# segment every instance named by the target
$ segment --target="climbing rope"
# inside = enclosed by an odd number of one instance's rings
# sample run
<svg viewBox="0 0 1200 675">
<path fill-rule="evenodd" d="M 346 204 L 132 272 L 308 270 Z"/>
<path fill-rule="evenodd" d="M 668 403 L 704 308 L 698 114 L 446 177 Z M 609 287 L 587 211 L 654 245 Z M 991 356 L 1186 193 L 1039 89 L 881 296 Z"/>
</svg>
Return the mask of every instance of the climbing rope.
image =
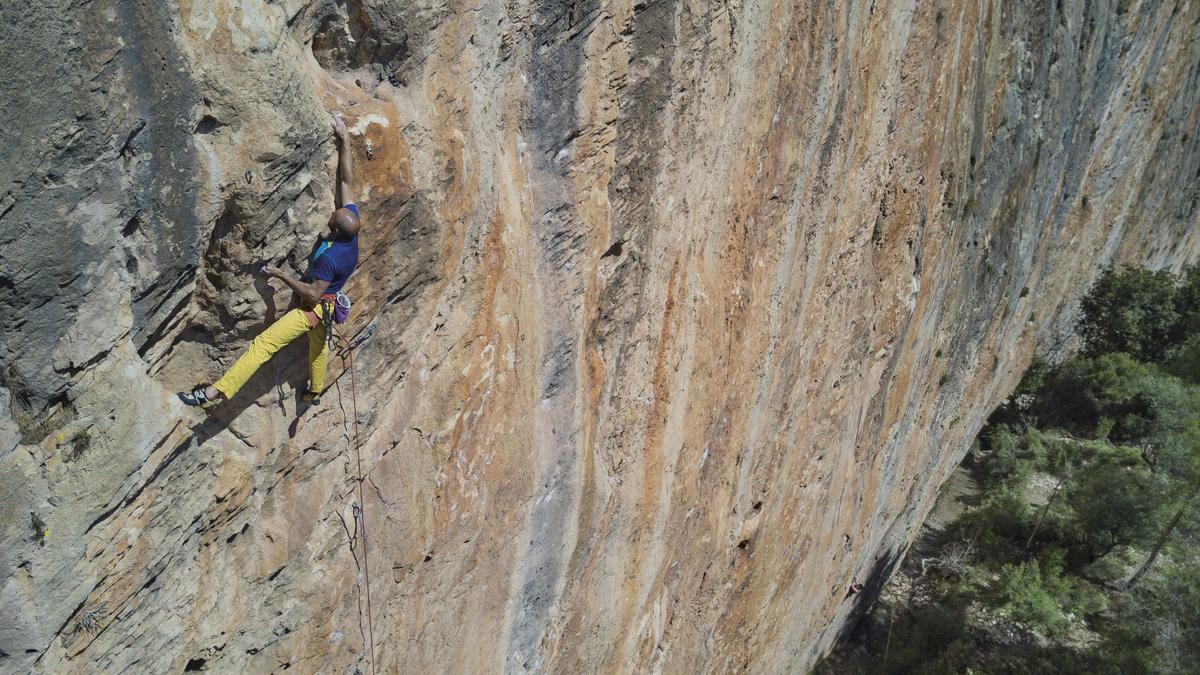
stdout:
<svg viewBox="0 0 1200 675">
<path fill-rule="evenodd" d="M 361 439 L 358 420 L 354 360 L 354 345 L 341 334 L 336 335 L 346 347 L 342 357 L 344 369 L 348 361 L 351 381 L 352 411 L 354 432 L 359 505 L 361 525 L 361 535 L 367 616 L 369 652 L 372 674 L 376 673 L 377 669 L 374 650 L 373 615 L 370 592 L 371 588 L 369 570 L 368 531 L 367 525 L 366 506 L 363 487 L 364 477 L 361 461 Z M 332 336 L 334 332 L 331 323 L 328 335 Z M 339 401 L 341 398 L 341 390 L 338 386 Z"/>
</svg>

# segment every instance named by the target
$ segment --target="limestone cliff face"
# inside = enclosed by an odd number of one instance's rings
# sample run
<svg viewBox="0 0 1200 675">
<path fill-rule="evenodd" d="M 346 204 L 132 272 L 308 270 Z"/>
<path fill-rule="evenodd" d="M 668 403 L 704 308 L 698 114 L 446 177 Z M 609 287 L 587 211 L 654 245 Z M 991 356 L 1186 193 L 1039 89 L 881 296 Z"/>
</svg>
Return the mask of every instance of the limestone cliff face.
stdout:
<svg viewBox="0 0 1200 675">
<path fill-rule="evenodd" d="M 1200 257 L 1200 4 L 1190 0 L 752 2 L 748 0 L 51 0 L 0 5 L 0 309 L 0 672 L 369 671 L 372 648 L 380 672 L 803 670 L 901 555 L 949 468 L 1036 351 L 1062 349 L 1081 290 L 1111 260 L 1177 268 Z M 180 406 L 172 392 L 213 379 L 292 298 L 255 272 L 264 261 L 298 268 L 332 208 L 334 154 L 327 119 L 337 109 L 351 125 L 366 227 L 351 324 L 364 498 L 359 504 L 350 375 L 335 356 L 336 386 L 319 409 L 298 411 L 304 345 L 286 349 L 233 400 L 208 416 Z"/>
</svg>

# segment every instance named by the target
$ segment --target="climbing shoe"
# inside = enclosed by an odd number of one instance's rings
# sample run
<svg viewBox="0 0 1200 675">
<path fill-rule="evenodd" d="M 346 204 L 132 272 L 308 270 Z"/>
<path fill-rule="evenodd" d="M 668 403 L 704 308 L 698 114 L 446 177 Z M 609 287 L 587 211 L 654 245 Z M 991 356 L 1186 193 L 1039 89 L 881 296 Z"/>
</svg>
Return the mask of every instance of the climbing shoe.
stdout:
<svg viewBox="0 0 1200 675">
<path fill-rule="evenodd" d="M 320 392 L 316 392 L 309 390 L 303 392 L 302 398 L 304 402 L 311 406 L 316 406 L 320 404 L 321 394 Z"/>
<path fill-rule="evenodd" d="M 202 386 L 196 388 L 190 392 L 180 392 L 178 395 L 181 401 L 187 405 L 192 406 L 197 406 L 206 409 L 213 407 L 220 402 L 220 399 L 209 399 L 206 394 L 206 387 Z"/>
</svg>

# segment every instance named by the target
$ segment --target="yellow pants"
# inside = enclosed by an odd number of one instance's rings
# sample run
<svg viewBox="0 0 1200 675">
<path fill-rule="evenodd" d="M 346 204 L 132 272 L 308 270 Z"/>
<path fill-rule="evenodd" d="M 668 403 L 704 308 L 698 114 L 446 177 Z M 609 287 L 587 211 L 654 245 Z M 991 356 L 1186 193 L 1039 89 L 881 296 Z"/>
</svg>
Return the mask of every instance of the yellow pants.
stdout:
<svg viewBox="0 0 1200 675">
<path fill-rule="evenodd" d="M 213 386 L 222 393 L 227 400 L 232 398 L 251 376 L 278 351 L 307 332 L 309 345 L 310 377 L 309 390 L 320 393 L 324 387 L 329 354 L 324 327 L 320 321 L 312 328 L 304 311 L 297 308 L 289 311 L 256 337 L 250 346 Z M 323 308 L 318 304 L 313 310 L 319 320 L 323 315 Z"/>
</svg>

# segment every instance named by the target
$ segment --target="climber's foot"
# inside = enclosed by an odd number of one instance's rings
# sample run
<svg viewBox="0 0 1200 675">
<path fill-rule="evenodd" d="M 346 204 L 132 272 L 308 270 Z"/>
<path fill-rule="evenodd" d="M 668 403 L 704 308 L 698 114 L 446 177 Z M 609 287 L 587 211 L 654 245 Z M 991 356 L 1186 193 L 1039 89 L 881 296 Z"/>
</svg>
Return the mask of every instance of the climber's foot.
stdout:
<svg viewBox="0 0 1200 675">
<path fill-rule="evenodd" d="M 220 393 L 212 394 L 215 389 L 210 386 L 208 387 L 198 387 L 189 392 L 182 392 L 178 393 L 179 398 L 187 405 L 192 406 L 197 406 L 203 409 L 211 408 L 221 401 Z"/>
<path fill-rule="evenodd" d="M 318 406 L 320 403 L 321 393 L 308 390 L 303 392 L 302 398 L 305 403 L 311 406 Z"/>
</svg>

